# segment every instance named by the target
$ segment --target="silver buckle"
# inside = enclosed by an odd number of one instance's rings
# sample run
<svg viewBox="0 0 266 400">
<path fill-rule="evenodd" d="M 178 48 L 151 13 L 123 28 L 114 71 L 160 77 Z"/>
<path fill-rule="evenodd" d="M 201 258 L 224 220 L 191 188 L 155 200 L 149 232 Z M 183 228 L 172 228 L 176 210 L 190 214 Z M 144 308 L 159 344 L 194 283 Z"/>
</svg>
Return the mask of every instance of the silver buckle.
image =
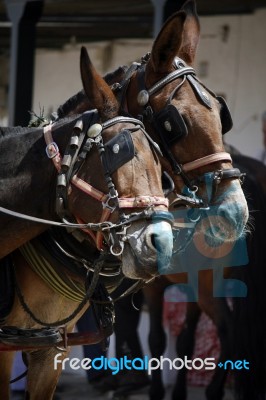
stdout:
<svg viewBox="0 0 266 400">
<path fill-rule="evenodd" d="M 47 156 L 49 159 L 53 159 L 55 157 L 59 154 L 59 149 L 56 143 L 54 142 L 49 143 L 46 147 L 46 152 Z"/>
</svg>

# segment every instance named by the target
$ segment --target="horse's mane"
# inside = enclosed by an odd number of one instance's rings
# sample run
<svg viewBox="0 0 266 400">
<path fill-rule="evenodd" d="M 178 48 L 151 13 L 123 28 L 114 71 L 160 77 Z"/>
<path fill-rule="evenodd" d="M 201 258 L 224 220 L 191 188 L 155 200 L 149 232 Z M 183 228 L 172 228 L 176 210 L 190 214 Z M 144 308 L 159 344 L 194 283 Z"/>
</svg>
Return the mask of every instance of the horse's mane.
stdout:
<svg viewBox="0 0 266 400">
<path fill-rule="evenodd" d="M 26 127 L 17 126 L 15 127 L 0 127 L 0 138 L 10 136 L 16 135 L 24 133 L 30 129 Z"/>
<path fill-rule="evenodd" d="M 84 107 L 88 109 L 89 106 L 88 101 L 87 95 L 85 93 L 83 89 L 76 94 L 71 97 L 62 105 L 57 109 L 57 114 L 59 118 L 63 118 L 63 117 L 72 113 L 73 113 L 76 109 L 77 113 L 81 113 L 84 109 L 78 108 L 84 103 Z M 121 81 L 121 80 L 124 76 L 128 68 L 127 66 L 120 66 L 114 71 L 106 74 L 103 78 L 108 84 L 108 85 L 112 85 L 113 83 Z M 87 105 L 88 107 L 85 106 Z"/>
<path fill-rule="evenodd" d="M 59 118 L 63 118 L 66 114 L 67 115 L 76 108 L 77 105 L 83 103 L 87 101 L 87 97 L 83 89 L 76 94 L 69 98 L 63 105 L 59 106 L 59 107 L 56 112 Z"/>
<path fill-rule="evenodd" d="M 124 75 L 128 69 L 128 66 L 124 65 L 119 67 L 113 71 L 106 74 L 103 78 L 108 84 L 109 85 L 113 84 L 120 75 Z"/>
<path fill-rule="evenodd" d="M 25 127 L 17 126 L 15 127 L 0 127 L 0 139 L 3 138 L 25 134 L 29 132 L 33 133 L 34 131 L 38 131 L 44 127 Z M 57 129 L 59 129 L 63 126 L 67 125 L 72 122 L 75 117 L 78 117 L 71 115 L 73 116 L 68 116 L 60 118 L 56 122 Z"/>
</svg>

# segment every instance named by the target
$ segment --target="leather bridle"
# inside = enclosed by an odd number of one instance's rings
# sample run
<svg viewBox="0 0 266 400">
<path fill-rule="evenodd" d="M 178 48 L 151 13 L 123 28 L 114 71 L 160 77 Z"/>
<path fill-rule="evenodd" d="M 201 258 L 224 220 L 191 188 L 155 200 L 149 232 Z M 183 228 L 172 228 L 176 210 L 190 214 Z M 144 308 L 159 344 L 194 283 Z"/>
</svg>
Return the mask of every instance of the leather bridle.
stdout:
<svg viewBox="0 0 266 400">
<path fill-rule="evenodd" d="M 73 129 L 72 134 L 63 156 L 60 155 L 59 149 L 52 135 L 53 123 L 47 124 L 43 129 L 47 155 L 53 162 L 58 174 L 56 189 L 56 212 L 62 222 L 44 219 L 17 212 L 0 206 L 0 212 L 17 218 L 62 228 L 67 228 L 75 237 L 79 229 L 83 231 L 92 238 L 98 250 L 108 250 L 117 257 L 123 251 L 126 234 L 126 230 L 132 222 L 144 219 L 163 220 L 173 224 L 173 215 L 168 212 L 169 201 L 165 197 L 144 195 L 131 198 L 125 197 L 119 197 L 111 176 L 114 171 L 135 156 L 135 151 L 133 141 L 131 137 L 136 131 L 141 130 L 151 146 L 158 154 L 162 155 L 160 148 L 145 131 L 143 123 L 137 119 L 125 116 L 119 116 L 111 119 L 101 124 L 98 123 L 99 116 L 97 110 L 91 110 L 82 114 L 77 120 Z M 68 195 L 71 185 L 102 204 L 103 211 L 99 223 L 89 223 L 82 221 L 78 216 L 70 214 L 68 204 Z M 108 188 L 108 194 L 100 191 L 81 179 L 78 174 L 85 160 L 93 146 L 97 147 L 102 164 L 106 183 Z M 115 135 L 114 139 L 123 136 L 128 140 L 128 154 L 124 155 L 123 159 L 117 162 L 115 168 L 105 156 L 108 144 L 112 144 L 113 153 L 119 153 L 119 144 L 111 140 L 105 144 L 103 136 L 104 131 L 110 127 L 120 123 L 130 123 L 133 127 L 123 129 Z M 114 211 L 118 211 L 119 219 L 115 224 L 108 220 Z M 124 209 L 141 209 L 141 212 L 124 213 Z M 158 206 L 166 210 L 157 211 L 153 208 Z"/>
<path fill-rule="evenodd" d="M 88 130 L 87 135 L 84 129 L 84 123 L 81 119 L 77 121 L 74 127 L 72 135 L 63 157 L 59 156 L 59 151 L 51 136 L 51 124 L 44 128 L 44 134 L 47 146 L 47 154 L 53 161 L 58 173 L 56 192 L 56 212 L 64 223 L 69 222 L 74 219 L 81 227 L 82 231 L 89 235 L 95 243 L 98 250 L 104 250 L 107 244 L 112 255 L 119 256 L 123 251 L 125 241 L 123 239 L 126 235 L 126 230 L 133 221 L 152 218 L 166 221 L 172 223 L 173 219 L 172 215 L 167 210 L 169 203 L 165 197 L 155 196 L 140 196 L 132 198 L 127 198 L 119 197 L 113 181 L 110 172 L 114 172 L 111 164 L 109 167 L 105 159 L 105 154 L 108 143 L 104 143 L 104 131 L 115 124 L 122 123 L 129 123 L 133 125 L 132 128 L 128 128 L 117 133 L 115 138 L 124 133 L 127 134 L 130 154 L 125 156 L 127 161 L 132 159 L 135 154 L 133 142 L 131 138 L 135 131 L 141 130 L 153 148 L 161 154 L 159 147 L 146 132 L 143 125 L 139 120 L 129 117 L 115 117 L 101 124 L 98 123 L 98 112 L 95 110 L 82 114 L 95 113 L 94 120 Z M 92 224 L 85 224 L 78 216 L 69 214 L 67 203 L 68 203 L 68 193 L 71 185 L 97 201 L 101 202 L 103 208 L 101 217 L 96 229 Z M 84 162 L 93 146 L 97 148 L 102 165 L 105 179 L 109 192 L 103 193 L 88 183 L 81 179 L 78 175 Z M 109 222 L 110 215 L 116 210 L 119 214 L 119 220 L 116 224 Z M 128 209 L 137 209 L 142 208 L 144 211 L 126 214 L 121 210 Z M 112 147 L 114 152 L 120 148 L 118 144 L 112 142 Z M 165 208 L 165 211 L 155 211 L 154 206 L 160 206 Z"/>
<path fill-rule="evenodd" d="M 197 185 L 203 182 L 203 176 L 196 179 L 190 179 L 187 173 L 202 167 L 218 162 L 232 162 L 230 154 L 225 152 L 214 153 L 182 165 L 173 154 L 169 144 L 165 139 L 165 135 L 160 133 L 156 126 L 156 114 L 152 108 L 150 102 L 151 97 L 171 82 L 182 77 L 182 81 L 178 83 L 170 95 L 166 103 L 166 107 L 170 105 L 173 98 L 176 93 L 185 82 L 188 81 L 194 92 L 198 100 L 205 106 L 210 109 L 212 108 L 208 92 L 216 98 L 220 102 L 221 106 L 226 108 L 225 112 L 227 120 L 226 129 L 221 130 L 224 133 L 231 128 L 232 123 L 229 111 L 224 100 L 209 90 L 197 79 L 195 70 L 191 67 L 186 65 L 184 61 L 176 57 L 174 61 L 174 70 L 165 77 L 157 82 L 151 87 L 148 90 L 145 85 L 145 73 L 146 65 L 150 57 L 150 53 L 148 53 L 142 58 L 141 63 L 133 63 L 129 69 L 124 79 L 120 84 L 116 84 L 113 88 L 118 93 L 121 103 L 121 107 L 126 113 L 128 108 L 126 96 L 128 85 L 133 74 L 136 73 L 136 77 L 139 85 L 139 91 L 137 97 L 137 101 L 142 110 L 138 117 L 141 121 L 146 118 L 153 126 L 158 134 L 162 147 L 163 154 L 171 164 L 173 173 L 181 177 L 188 191 L 192 195 L 186 196 L 182 196 L 186 203 L 192 207 L 209 207 L 201 197 L 196 199 L 195 194 L 198 189 Z M 244 175 L 237 168 L 221 169 L 212 172 L 214 193 L 217 191 L 217 187 L 221 181 L 229 179 L 238 179 L 241 181 Z M 180 125 L 185 129 L 182 117 L 178 115 Z M 165 123 L 166 129 L 171 129 L 170 122 L 166 120 Z"/>
</svg>

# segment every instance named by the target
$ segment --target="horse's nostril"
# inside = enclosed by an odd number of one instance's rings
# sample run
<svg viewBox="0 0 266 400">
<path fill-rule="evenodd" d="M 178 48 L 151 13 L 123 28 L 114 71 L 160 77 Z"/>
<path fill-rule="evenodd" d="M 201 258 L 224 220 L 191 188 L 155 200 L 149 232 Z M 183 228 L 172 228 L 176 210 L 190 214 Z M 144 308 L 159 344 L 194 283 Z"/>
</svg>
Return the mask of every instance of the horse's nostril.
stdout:
<svg viewBox="0 0 266 400">
<path fill-rule="evenodd" d="M 153 251 L 156 250 L 156 235 L 148 229 L 148 231 L 146 235 L 145 240 L 147 247 Z"/>
<path fill-rule="evenodd" d="M 173 241 L 172 233 L 171 228 L 168 233 L 168 231 L 164 231 L 161 229 L 159 229 L 158 232 L 150 232 L 147 236 L 146 242 L 148 246 L 152 251 L 156 251 L 156 253 L 160 253 L 162 254 L 167 253 L 172 251 Z"/>
<path fill-rule="evenodd" d="M 160 235 L 155 233 L 151 235 L 151 242 L 154 250 L 155 250 L 158 256 L 159 252 L 161 254 L 168 253 L 169 248 L 171 247 L 172 241 L 170 243 L 170 238 L 166 235 Z"/>
<path fill-rule="evenodd" d="M 156 235 L 155 234 L 151 234 L 150 239 L 152 245 L 155 250 L 156 248 Z"/>
</svg>

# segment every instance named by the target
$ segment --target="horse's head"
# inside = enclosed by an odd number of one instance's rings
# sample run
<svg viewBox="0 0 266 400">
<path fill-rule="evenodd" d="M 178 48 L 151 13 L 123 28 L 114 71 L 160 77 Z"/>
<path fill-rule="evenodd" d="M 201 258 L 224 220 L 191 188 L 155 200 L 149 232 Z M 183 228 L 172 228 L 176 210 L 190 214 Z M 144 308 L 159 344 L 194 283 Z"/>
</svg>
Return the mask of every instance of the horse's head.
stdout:
<svg viewBox="0 0 266 400">
<path fill-rule="evenodd" d="M 79 221 L 92 222 L 97 223 L 107 221 L 96 235 L 95 239 L 98 249 L 103 250 L 108 246 L 112 254 L 122 257 L 123 271 L 127 277 L 148 279 L 158 273 L 157 266 L 158 262 L 168 264 L 171 258 L 173 242 L 171 227 L 172 216 L 168 211 L 168 202 L 163 193 L 161 179 L 161 167 L 156 152 L 158 148 L 146 133 L 141 122 L 133 118 L 118 116 L 119 105 L 111 89 L 95 70 L 90 60 L 86 50 L 82 47 L 81 56 L 81 75 L 84 89 L 93 107 L 97 109 L 96 116 L 87 133 L 87 139 L 80 156 L 84 153 L 82 162 L 72 179 L 70 198 L 71 211 Z"/>
<path fill-rule="evenodd" d="M 201 229 L 215 241 L 216 236 L 220 241 L 218 230 L 222 230 L 225 241 L 233 241 L 241 236 L 248 218 L 248 209 L 240 184 L 240 172 L 232 167 L 230 155 L 224 151 L 222 134 L 231 129 L 232 122 L 229 111 L 223 99 L 217 96 L 203 85 L 197 78 L 193 66 L 200 30 L 194 0 L 188 0 L 181 11 L 176 13 L 164 24 L 153 45 L 151 53 L 144 57 L 141 64 L 128 80 L 126 93 L 122 97 L 122 106 L 127 109 L 130 114 L 135 116 L 142 115 L 145 126 L 154 139 L 161 144 L 165 157 L 168 161 L 168 170 L 172 173 L 177 193 L 184 194 L 184 198 L 177 197 L 174 204 L 179 205 L 182 201 L 191 206 L 196 203 L 206 214 L 209 206 L 209 216 L 207 226 Z"/>
</svg>

